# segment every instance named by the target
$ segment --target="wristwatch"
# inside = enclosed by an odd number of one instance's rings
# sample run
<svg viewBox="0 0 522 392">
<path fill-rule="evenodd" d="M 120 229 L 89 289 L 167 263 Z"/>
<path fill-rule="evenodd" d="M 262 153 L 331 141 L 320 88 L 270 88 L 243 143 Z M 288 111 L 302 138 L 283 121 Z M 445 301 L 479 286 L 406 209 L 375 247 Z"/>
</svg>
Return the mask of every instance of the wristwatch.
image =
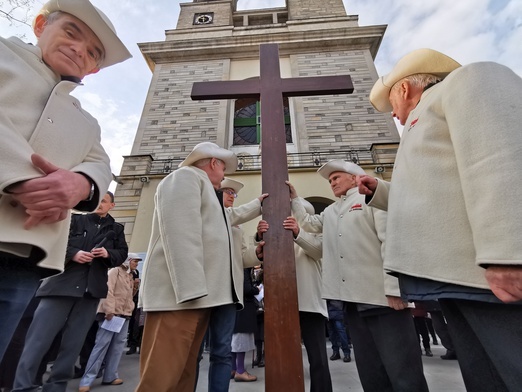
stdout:
<svg viewBox="0 0 522 392">
<path fill-rule="evenodd" d="M 95 193 L 95 185 L 94 183 L 89 177 L 85 176 L 90 183 L 91 185 L 90 191 L 87 198 L 82 201 L 92 201 L 93 198 Z"/>
</svg>

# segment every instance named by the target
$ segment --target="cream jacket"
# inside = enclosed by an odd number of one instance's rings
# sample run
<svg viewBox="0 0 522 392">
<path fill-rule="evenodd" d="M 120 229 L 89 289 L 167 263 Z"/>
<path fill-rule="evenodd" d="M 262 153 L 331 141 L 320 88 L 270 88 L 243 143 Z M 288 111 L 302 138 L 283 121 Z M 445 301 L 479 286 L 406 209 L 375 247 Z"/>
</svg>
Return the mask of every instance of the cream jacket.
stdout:
<svg viewBox="0 0 522 392">
<path fill-rule="evenodd" d="M 162 311 L 205 308 L 234 303 L 243 301 L 239 295 L 243 282 L 243 270 L 242 259 L 232 258 L 234 246 L 230 221 L 239 222 L 235 215 L 245 217 L 252 215 L 251 219 L 259 214 L 260 204 L 258 200 L 247 204 L 244 211 L 239 207 L 227 212 L 221 207 L 212 184 L 204 171 L 192 166 L 180 168 L 167 176 L 159 185 L 156 192 L 152 231 L 146 259 L 143 270 L 139 302 L 145 311 Z"/>
<path fill-rule="evenodd" d="M 108 280 L 107 284 L 108 288 L 108 293 L 106 298 L 101 299 L 97 312 L 100 313 L 110 314 L 126 316 L 131 316 L 134 309 L 133 295 L 134 279 L 132 273 L 127 272 L 126 268 L 120 266 L 113 268 L 108 271 Z"/>
<path fill-rule="evenodd" d="M 63 271 L 70 219 L 56 223 L 39 225 L 29 230 L 22 228 L 27 215 L 21 205 L 13 206 L 11 197 L 5 193 L 5 188 L 20 181 L 41 177 L 42 173 L 31 164 L 31 154 L 38 153 L 59 167 L 88 175 L 95 183 L 98 190 L 96 198 L 90 202 L 81 202 L 76 208 L 85 211 L 94 211 L 108 188 L 112 177 L 108 157 L 100 143 L 100 128 L 96 120 L 81 108 L 79 101 L 69 94 L 79 84 L 62 80 L 42 62 L 40 48 L 26 44 L 16 38 L 4 39 L 0 38 L 0 167 L 0 250 L 27 258 L 34 246 L 40 251 L 41 259 L 38 266 Z"/>
<path fill-rule="evenodd" d="M 298 198 L 292 199 L 292 210 L 301 227 L 307 231 L 323 233 L 322 290 L 322 297 L 326 299 L 333 299 L 375 305 L 388 306 L 386 295 L 399 296 L 398 282 L 396 278 L 385 274 L 383 267 L 383 256 L 385 240 L 386 213 L 365 205 L 363 196 L 359 194 L 357 188 L 352 188 L 336 202 L 325 209 L 321 214 L 311 215 L 307 213 Z"/>
<path fill-rule="evenodd" d="M 248 247 L 244 237 L 244 233 L 241 227 L 237 225 L 250 221 L 261 214 L 261 203 L 257 198 L 252 201 L 239 207 L 232 207 L 226 208 L 227 213 L 229 214 L 232 226 L 233 252 L 232 256 L 233 260 L 233 276 L 237 292 L 239 307 L 242 308 L 243 303 L 244 287 L 243 283 L 244 279 L 244 268 L 252 267 L 261 263 L 254 259 L 243 258 L 243 255 L 248 251 Z"/>
<path fill-rule="evenodd" d="M 322 254 L 322 240 L 321 235 L 313 234 L 307 232 L 301 229 L 298 235 L 294 240 L 295 244 L 294 249 L 296 265 L 296 274 L 298 294 L 298 301 L 299 311 L 308 312 L 319 313 L 328 318 L 326 302 L 322 297 L 321 291 L 322 283 L 322 264 L 321 260 Z"/>
<path fill-rule="evenodd" d="M 509 69 L 497 63 L 472 63 L 454 71 L 441 82 L 425 92 L 416 108 L 410 113 L 405 125 L 396 161 L 391 184 L 380 181 L 370 205 L 388 210 L 388 223 L 385 267 L 389 270 L 432 280 L 479 288 L 488 288 L 482 265 L 494 264 L 507 265 L 522 265 L 522 242 L 518 237 L 522 230 L 522 210 L 520 206 L 520 190 L 522 182 L 522 79 Z"/>
</svg>

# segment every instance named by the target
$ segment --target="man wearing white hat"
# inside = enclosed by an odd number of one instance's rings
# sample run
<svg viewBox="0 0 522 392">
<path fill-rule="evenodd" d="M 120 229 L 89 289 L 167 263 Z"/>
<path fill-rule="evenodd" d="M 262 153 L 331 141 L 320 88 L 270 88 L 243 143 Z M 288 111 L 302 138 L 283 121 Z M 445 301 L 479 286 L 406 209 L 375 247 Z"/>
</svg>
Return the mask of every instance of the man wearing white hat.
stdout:
<svg viewBox="0 0 522 392">
<path fill-rule="evenodd" d="M 382 256 L 385 246 L 386 213 L 368 206 L 364 202 L 365 197 L 357 192 L 356 177 L 365 174 L 364 169 L 353 163 L 338 159 L 327 162 L 317 172 L 328 181 L 335 196 L 339 199 L 318 215 L 308 214 L 301 203 L 293 186 L 289 183 L 293 211 L 299 223 L 304 230 L 323 233 L 322 294 L 323 299 L 342 300 L 352 340 L 360 380 L 364 390 L 373 391 L 427 391 L 428 387 L 424 377 L 420 351 L 411 315 L 400 295 L 397 279 L 384 273 Z"/>
<path fill-rule="evenodd" d="M 117 36 L 111 23 L 105 15 L 86 0 L 52 0 L 44 5 L 34 20 L 33 29 L 39 41 L 35 47 L 15 37 L 0 40 L 0 135 L 2 141 L 0 148 L 0 256 L 0 318 L 0 359 L 24 310 L 37 288 L 39 279 L 63 271 L 71 208 L 86 211 L 94 211 L 103 197 L 112 178 L 108 157 L 100 143 L 100 129 L 95 119 L 82 109 L 79 101 L 69 94 L 85 76 L 129 58 L 130 54 Z"/>
<path fill-rule="evenodd" d="M 418 49 L 399 60 L 391 72 L 377 81 L 370 94 L 370 101 L 380 111 L 389 111 L 405 125 L 391 183 L 368 177 L 361 178 L 359 188 L 372 206 L 388 210 L 388 235 L 384 267 L 399 276 L 402 296 L 410 301 L 438 300 L 448 323 L 467 390 L 519 390 L 522 383 L 522 306 L 522 243 L 517 237 L 522 230 L 522 214 L 519 191 L 522 181 L 522 135 L 519 124 L 522 120 L 522 79 L 507 67 L 491 62 L 473 63 L 463 67 L 448 56 L 430 49 Z"/>
<path fill-rule="evenodd" d="M 151 237 L 142 276 L 139 304 L 147 314 L 141 347 L 140 366 L 141 379 L 137 392 L 177 391 L 182 392 L 193 392 L 194 388 L 198 353 L 213 308 L 240 302 L 239 287 L 244 282 L 236 278 L 232 252 L 233 244 L 230 218 L 224 209 L 222 195 L 219 191 L 225 173 L 233 173 L 237 167 L 237 159 L 234 153 L 207 141 L 195 146 L 177 170 L 165 177 L 157 187 Z"/>
<path fill-rule="evenodd" d="M 244 313 L 246 306 L 244 299 L 244 268 L 254 266 L 254 263 L 244 265 L 243 260 L 243 255 L 247 248 L 242 229 L 239 225 L 254 219 L 261 214 L 261 202 L 269 194 L 264 194 L 248 203 L 234 208 L 234 202 L 239 192 L 244 186 L 242 182 L 226 177 L 221 182 L 219 192 L 223 200 L 223 206 L 230 219 L 232 243 L 232 276 L 236 290 L 237 299 L 233 302 L 212 308 L 209 321 L 210 345 L 208 380 L 208 392 L 228 392 L 231 376 L 233 355 L 231 351 L 232 347 L 232 338 L 236 321 L 237 310 L 242 308 Z M 245 381 L 252 381 L 252 376 L 244 372 Z M 203 350 L 203 343 L 200 348 L 201 353 Z M 197 357 L 201 360 L 201 354 Z"/>
</svg>

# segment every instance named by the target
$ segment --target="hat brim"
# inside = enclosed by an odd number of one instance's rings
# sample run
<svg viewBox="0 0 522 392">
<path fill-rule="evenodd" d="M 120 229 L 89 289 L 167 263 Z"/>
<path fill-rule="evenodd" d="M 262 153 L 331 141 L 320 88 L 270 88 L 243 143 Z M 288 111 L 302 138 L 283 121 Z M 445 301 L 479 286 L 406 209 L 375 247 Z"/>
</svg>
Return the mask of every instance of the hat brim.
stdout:
<svg viewBox="0 0 522 392">
<path fill-rule="evenodd" d="M 237 157 L 232 151 L 224 149 L 218 146 L 213 143 L 207 142 L 203 142 L 194 147 L 194 148 L 188 155 L 177 167 L 189 166 L 201 159 L 212 158 L 216 158 L 221 160 L 225 162 L 226 170 L 223 172 L 226 174 L 230 174 L 234 173 L 237 169 L 238 162 Z"/>
<path fill-rule="evenodd" d="M 91 29 L 101 42 L 105 51 L 103 60 L 100 62 L 99 67 L 104 68 L 126 60 L 132 57 L 132 56 L 121 40 L 117 36 L 114 27 L 107 16 L 103 12 L 92 5 L 89 1 L 83 0 L 51 0 L 45 4 L 38 13 L 46 16 L 53 12 L 60 11 L 70 14 L 82 21 Z"/>
<path fill-rule="evenodd" d="M 336 159 L 328 162 L 319 168 L 317 172 L 324 178 L 328 180 L 330 176 L 333 172 L 345 172 L 354 175 L 364 175 L 365 173 L 363 169 L 359 166 L 351 162 L 348 162 L 341 159 Z"/>
<path fill-rule="evenodd" d="M 462 65 L 451 58 L 437 51 L 430 49 L 419 49 L 409 53 L 400 59 L 389 74 L 379 78 L 371 90 L 369 98 L 372 105 L 380 112 L 391 112 L 393 108 L 389 100 L 391 88 L 399 81 L 408 76 L 416 74 L 429 74 L 434 75 L 443 79 L 450 73 Z"/>
<path fill-rule="evenodd" d="M 221 182 L 220 189 L 224 189 L 228 188 L 233 189 L 236 194 L 244 187 L 244 184 L 236 180 L 234 180 L 230 178 L 226 178 Z"/>
</svg>

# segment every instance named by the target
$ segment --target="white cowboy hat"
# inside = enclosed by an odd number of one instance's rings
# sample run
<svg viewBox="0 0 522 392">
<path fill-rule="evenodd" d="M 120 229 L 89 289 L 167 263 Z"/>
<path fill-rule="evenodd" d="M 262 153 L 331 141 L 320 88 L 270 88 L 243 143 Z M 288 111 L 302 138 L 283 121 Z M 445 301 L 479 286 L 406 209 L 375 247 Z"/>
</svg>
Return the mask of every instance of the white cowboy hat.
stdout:
<svg viewBox="0 0 522 392">
<path fill-rule="evenodd" d="M 221 160 L 225 162 L 226 168 L 225 174 L 229 174 L 235 172 L 237 168 L 238 161 L 236 156 L 233 152 L 226 149 L 220 147 L 214 143 L 210 142 L 203 142 L 196 145 L 186 158 L 177 167 L 190 166 L 195 162 L 202 159 L 209 158 L 216 158 Z"/>
<path fill-rule="evenodd" d="M 317 172 L 326 179 L 329 179 L 330 174 L 334 172 L 344 172 L 355 175 L 364 175 L 365 173 L 363 169 L 359 166 L 354 163 L 345 161 L 341 159 L 335 159 L 329 161 L 319 168 Z"/>
<path fill-rule="evenodd" d="M 46 17 L 53 12 L 60 11 L 70 14 L 82 21 L 94 32 L 103 45 L 105 53 L 104 57 L 98 66 L 104 68 L 126 60 L 133 57 L 122 42 L 117 36 L 115 28 L 109 19 L 102 11 L 95 7 L 87 0 L 52 0 L 43 5 L 37 16 L 42 15 Z"/>
<path fill-rule="evenodd" d="M 244 184 L 239 181 L 231 179 L 232 178 L 225 177 L 221 183 L 220 188 L 220 189 L 224 189 L 228 188 L 233 189 L 236 194 L 244 187 Z"/>
<path fill-rule="evenodd" d="M 451 72 L 462 65 L 451 58 L 437 51 L 430 49 L 417 49 L 407 54 L 398 61 L 390 73 L 384 76 L 380 77 L 374 85 L 370 93 L 370 102 L 379 112 L 391 112 L 393 109 L 390 103 L 389 98 L 390 91 L 394 84 L 406 77 L 415 74 L 429 74 L 437 76 L 443 79 Z"/>
</svg>

